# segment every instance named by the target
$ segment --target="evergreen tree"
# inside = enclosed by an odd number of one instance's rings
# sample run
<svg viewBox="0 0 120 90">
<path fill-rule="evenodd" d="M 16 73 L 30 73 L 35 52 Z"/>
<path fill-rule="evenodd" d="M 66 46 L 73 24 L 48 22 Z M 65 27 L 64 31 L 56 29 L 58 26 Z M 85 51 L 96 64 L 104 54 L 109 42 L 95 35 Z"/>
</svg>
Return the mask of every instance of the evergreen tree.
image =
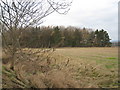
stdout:
<svg viewBox="0 0 120 90">
<path fill-rule="evenodd" d="M 98 30 L 100 31 L 96 30 L 95 33 L 95 45 L 102 47 L 109 46 L 111 46 L 110 39 L 108 34 L 106 30 L 105 32 L 102 28 L 102 30 Z"/>
<path fill-rule="evenodd" d="M 53 28 L 53 31 L 51 36 L 51 40 L 52 46 L 54 46 L 58 44 L 62 39 L 60 30 L 58 26 L 57 26 Z"/>
</svg>

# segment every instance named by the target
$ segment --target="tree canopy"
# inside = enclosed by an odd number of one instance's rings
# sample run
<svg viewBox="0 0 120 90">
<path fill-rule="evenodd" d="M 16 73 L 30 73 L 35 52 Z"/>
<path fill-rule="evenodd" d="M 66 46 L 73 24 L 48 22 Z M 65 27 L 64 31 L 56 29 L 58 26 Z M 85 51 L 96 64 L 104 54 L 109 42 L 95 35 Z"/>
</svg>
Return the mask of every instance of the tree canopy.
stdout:
<svg viewBox="0 0 120 90">
<path fill-rule="evenodd" d="M 64 28 L 66 27 L 56 26 L 49 26 L 47 27 L 30 27 L 25 30 L 23 29 L 24 30 L 22 34 L 21 33 L 20 41 L 20 45 L 21 47 L 38 48 L 44 47 L 48 48 L 53 47 L 107 47 L 111 46 L 111 44 L 109 36 L 107 32 L 108 31 L 102 30 L 104 29 L 100 30 L 95 30 L 95 31 L 90 29 L 84 28 L 83 29 L 75 27 L 68 27 Z M 9 45 L 11 45 L 12 42 L 9 40 L 7 41 L 9 41 Z M 17 30 L 16 34 L 19 33 L 19 30 Z M 11 38 L 7 38 L 9 39 Z"/>
</svg>

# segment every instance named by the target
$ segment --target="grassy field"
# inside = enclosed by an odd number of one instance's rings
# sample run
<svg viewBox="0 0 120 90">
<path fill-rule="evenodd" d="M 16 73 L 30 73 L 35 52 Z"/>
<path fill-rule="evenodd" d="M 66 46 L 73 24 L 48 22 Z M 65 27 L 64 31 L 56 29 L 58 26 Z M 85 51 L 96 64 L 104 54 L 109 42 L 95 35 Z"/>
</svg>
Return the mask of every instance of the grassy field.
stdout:
<svg viewBox="0 0 120 90">
<path fill-rule="evenodd" d="M 114 48 L 109 48 L 105 47 L 107 48 L 60 48 L 56 49 L 55 53 L 57 56 L 57 53 L 59 57 L 59 55 L 61 56 L 69 58 L 73 60 L 73 63 L 85 62 L 88 63 L 93 63 L 97 65 L 102 65 L 107 68 L 109 69 L 113 69 L 118 68 L 118 48 L 112 47 Z"/>
<path fill-rule="evenodd" d="M 53 87 L 62 88 L 74 87 L 85 88 L 117 88 L 119 83 L 118 82 L 118 48 L 114 47 L 107 47 L 103 48 L 93 47 L 92 48 L 88 47 L 89 48 L 56 48 L 56 50 L 48 55 L 48 52 L 39 54 L 39 58 L 37 59 L 34 58 L 37 56 L 29 57 L 30 59 L 31 57 L 31 61 L 26 59 L 16 62 L 15 67 L 15 71 L 11 71 L 8 66 L 10 66 L 8 64 L 4 65 L 3 66 L 3 87 L 18 87 L 19 84 L 19 87 L 33 87 L 46 88 L 50 87 L 55 88 Z M 38 49 L 32 49 L 33 52 Z M 50 60 L 53 60 L 49 63 L 47 62 Z M 17 86 L 16 84 L 17 82 Z"/>
<path fill-rule="evenodd" d="M 69 65 L 74 66 L 74 70 L 76 71 L 76 76 L 77 80 L 83 80 L 82 84 L 80 85 L 84 85 L 81 87 L 85 87 L 95 85 L 97 86 L 98 84 L 102 87 L 116 87 L 118 83 L 117 84 L 118 74 L 118 48 L 114 47 L 110 47 L 100 48 L 95 47 L 91 48 L 57 48 L 54 54 L 58 60 L 63 61 L 69 59 L 70 59 Z M 94 71 L 92 71 L 92 68 L 94 68 Z M 86 76 L 85 74 L 86 72 Z"/>
</svg>

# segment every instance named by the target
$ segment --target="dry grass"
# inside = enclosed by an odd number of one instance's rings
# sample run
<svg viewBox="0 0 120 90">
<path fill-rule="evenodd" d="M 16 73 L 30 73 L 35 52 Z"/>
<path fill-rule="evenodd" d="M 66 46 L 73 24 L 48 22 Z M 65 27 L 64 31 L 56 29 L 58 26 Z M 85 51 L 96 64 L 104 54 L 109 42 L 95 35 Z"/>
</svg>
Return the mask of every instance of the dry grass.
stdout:
<svg viewBox="0 0 120 90">
<path fill-rule="evenodd" d="M 3 64 L 3 87 L 11 87 L 30 88 L 78 88 L 98 88 L 102 87 L 113 88 L 117 88 L 118 84 L 117 82 L 118 80 L 118 54 L 118 49 L 116 48 L 57 48 L 55 52 L 51 54 L 51 52 L 43 52 L 30 56 L 27 51 L 29 50 L 25 49 L 24 50 L 25 56 L 30 58 L 23 58 L 19 60 L 17 60 L 19 56 L 19 58 L 22 56 L 17 55 L 16 58 L 15 70 L 13 73 L 9 68 L 9 63 L 7 64 Z M 32 52 L 36 52 L 38 50 L 36 49 L 32 49 Z"/>
<path fill-rule="evenodd" d="M 76 80 L 80 80 L 81 87 L 113 87 L 117 87 L 118 83 L 118 48 L 114 47 L 110 47 L 100 48 L 94 47 L 96 48 L 59 48 L 55 51 L 54 56 L 62 61 L 66 60 L 68 58 L 70 59 L 69 68 L 74 68 L 72 69 L 74 73 L 76 72 L 76 74 L 74 76 L 75 79 L 76 77 Z"/>
<path fill-rule="evenodd" d="M 8 63 L 3 64 L 3 87 L 11 88 L 15 87 L 26 88 L 67 88 L 69 87 L 74 88 L 79 86 L 77 82 L 76 84 L 76 80 L 73 79 L 71 75 L 67 75 L 70 73 L 68 69 L 64 67 L 68 66 L 66 65 L 68 64 L 65 62 L 63 63 L 66 63 L 65 65 L 61 65 L 61 63 L 57 63 L 55 58 L 51 57 L 51 52 L 42 52 L 32 55 L 29 53 L 34 53 L 39 50 L 33 49 L 32 48 L 32 52 L 28 52 L 28 50 L 24 49 L 23 54 L 24 52 L 24 59 L 23 56 L 20 54 L 16 54 L 15 59 L 16 57 L 15 67 L 15 71 L 11 71 L 9 68 L 9 61 L 8 59 Z M 5 56 L 4 57 L 5 59 Z"/>
</svg>

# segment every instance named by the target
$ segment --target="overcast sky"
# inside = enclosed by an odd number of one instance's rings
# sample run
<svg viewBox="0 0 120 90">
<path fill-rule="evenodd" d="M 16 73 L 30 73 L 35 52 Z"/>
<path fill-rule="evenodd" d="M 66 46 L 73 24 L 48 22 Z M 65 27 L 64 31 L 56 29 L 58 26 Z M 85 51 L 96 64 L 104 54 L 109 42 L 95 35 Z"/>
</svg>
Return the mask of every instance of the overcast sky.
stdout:
<svg viewBox="0 0 120 90">
<path fill-rule="evenodd" d="M 103 29 L 107 31 L 108 31 L 109 34 L 111 39 L 113 40 L 111 41 L 118 40 L 118 1 L 120 0 L 73 0 L 73 2 L 70 10 L 67 15 L 63 15 L 56 13 L 54 13 L 50 15 L 45 18 L 44 19 L 44 23 L 42 25 L 48 26 L 49 25 L 58 25 L 71 26 L 75 26 L 83 28 L 83 27 L 90 28 L 95 29 L 93 30 L 99 29 Z"/>
</svg>

